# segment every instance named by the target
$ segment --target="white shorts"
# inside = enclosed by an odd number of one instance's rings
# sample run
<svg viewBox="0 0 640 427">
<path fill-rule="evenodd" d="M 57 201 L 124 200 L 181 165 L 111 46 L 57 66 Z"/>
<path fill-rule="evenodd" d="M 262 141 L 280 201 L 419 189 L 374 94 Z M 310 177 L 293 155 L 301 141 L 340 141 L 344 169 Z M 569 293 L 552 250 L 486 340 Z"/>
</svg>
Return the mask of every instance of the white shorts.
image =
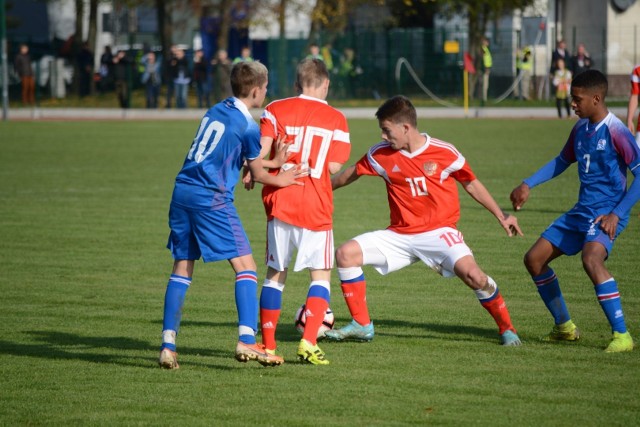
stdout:
<svg viewBox="0 0 640 427">
<path fill-rule="evenodd" d="M 297 248 L 297 255 L 293 271 L 300 271 L 306 268 L 313 270 L 328 270 L 333 268 L 334 260 L 334 251 L 333 230 L 314 231 L 291 225 L 275 218 L 267 223 L 267 238 L 266 265 L 278 271 L 284 271 L 288 266 Z"/>
<path fill-rule="evenodd" d="M 386 229 L 366 233 L 353 238 L 361 247 L 363 254 L 363 264 L 372 266 L 380 273 L 384 275 L 403 268 L 420 260 L 446 278 L 455 276 L 454 269 L 455 263 L 461 258 L 468 255 L 472 255 L 471 249 L 465 244 L 461 231 L 449 227 L 445 227 L 424 233 L 414 234 L 402 234 Z"/>
</svg>

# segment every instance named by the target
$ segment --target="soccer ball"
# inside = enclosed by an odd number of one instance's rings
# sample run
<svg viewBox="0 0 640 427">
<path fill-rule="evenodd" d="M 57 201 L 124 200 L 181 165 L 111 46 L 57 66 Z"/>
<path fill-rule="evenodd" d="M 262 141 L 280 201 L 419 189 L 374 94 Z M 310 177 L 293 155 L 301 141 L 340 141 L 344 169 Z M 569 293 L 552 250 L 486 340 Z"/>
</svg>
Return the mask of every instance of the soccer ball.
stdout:
<svg viewBox="0 0 640 427">
<path fill-rule="evenodd" d="M 323 321 L 318 331 L 317 339 L 324 338 L 324 333 L 329 330 L 333 329 L 335 321 L 333 311 L 329 308 L 327 308 Z M 306 316 L 305 311 L 306 307 L 304 303 L 297 311 L 295 317 L 295 326 L 298 331 L 303 334 L 306 322 Z"/>
</svg>

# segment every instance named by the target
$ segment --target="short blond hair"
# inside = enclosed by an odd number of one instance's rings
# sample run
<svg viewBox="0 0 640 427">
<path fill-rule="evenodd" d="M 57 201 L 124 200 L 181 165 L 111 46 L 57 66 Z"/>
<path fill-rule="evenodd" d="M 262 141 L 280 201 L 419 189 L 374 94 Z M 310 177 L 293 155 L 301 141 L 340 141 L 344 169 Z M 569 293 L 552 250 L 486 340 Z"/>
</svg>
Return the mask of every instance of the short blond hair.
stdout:
<svg viewBox="0 0 640 427">
<path fill-rule="evenodd" d="M 234 96 L 238 98 L 244 98 L 248 97 L 252 89 L 256 87 L 262 87 L 268 80 L 268 71 L 265 65 L 257 61 L 250 62 L 240 62 L 233 66 L 230 77 L 232 91 Z"/>
<path fill-rule="evenodd" d="M 329 79 L 329 74 L 325 64 L 322 60 L 315 58 L 306 58 L 299 63 L 296 70 L 297 73 L 295 86 L 298 91 L 302 91 L 305 88 L 310 87 L 315 89 L 320 87 L 325 81 Z"/>
</svg>

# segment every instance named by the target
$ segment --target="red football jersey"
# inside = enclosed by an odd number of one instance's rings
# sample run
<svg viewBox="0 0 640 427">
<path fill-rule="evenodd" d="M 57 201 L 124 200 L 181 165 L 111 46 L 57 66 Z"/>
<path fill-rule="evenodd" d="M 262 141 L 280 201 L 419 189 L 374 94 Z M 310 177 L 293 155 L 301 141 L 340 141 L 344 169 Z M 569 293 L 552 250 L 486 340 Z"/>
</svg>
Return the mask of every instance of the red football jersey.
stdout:
<svg viewBox="0 0 640 427">
<path fill-rule="evenodd" d="M 395 150 L 385 141 L 374 146 L 356 163 L 356 174 L 361 175 L 379 175 L 385 180 L 388 196 L 391 223 L 388 229 L 404 234 L 420 233 L 443 227 L 455 227 L 460 215 L 460 207 L 456 181 L 474 181 L 476 177 L 464 158 L 453 145 L 430 137 L 425 134 L 426 144 L 415 152 L 411 153 L 401 150 Z"/>
<path fill-rule="evenodd" d="M 326 101 L 302 95 L 297 97 L 274 101 L 266 106 L 260 121 L 261 134 L 276 139 L 280 134 L 285 134 L 289 143 L 287 164 L 296 165 L 308 165 L 310 174 L 302 179 L 304 186 L 293 185 L 282 188 L 264 186 L 262 193 L 264 205 L 269 220 L 275 217 L 289 224 L 316 231 L 332 230 L 333 196 L 330 179 L 329 162 L 343 163 L 348 161 L 351 147 L 347 120 L 341 112 L 330 106 Z M 271 170 L 271 174 L 277 174 L 280 170 Z M 275 143 L 272 147 L 272 156 L 275 150 Z"/>
<path fill-rule="evenodd" d="M 636 65 L 633 70 L 631 74 L 631 96 L 640 96 L 640 65 Z M 640 114 L 637 125 L 637 132 L 640 132 Z"/>
</svg>

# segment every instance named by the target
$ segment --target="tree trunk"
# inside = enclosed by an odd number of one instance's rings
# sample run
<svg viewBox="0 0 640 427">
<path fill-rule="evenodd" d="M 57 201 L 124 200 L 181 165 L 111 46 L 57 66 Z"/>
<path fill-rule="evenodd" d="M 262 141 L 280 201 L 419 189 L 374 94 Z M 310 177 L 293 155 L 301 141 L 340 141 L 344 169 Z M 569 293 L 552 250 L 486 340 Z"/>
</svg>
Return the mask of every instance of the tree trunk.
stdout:
<svg viewBox="0 0 640 427">
<path fill-rule="evenodd" d="M 279 37 L 278 62 L 277 66 L 279 79 L 278 77 L 279 95 L 282 97 L 286 97 L 288 90 L 287 74 L 286 70 L 288 57 L 287 52 L 286 27 L 286 16 L 287 0 L 281 0 L 280 2 L 278 19 L 279 23 Z"/>
<path fill-rule="evenodd" d="M 217 39 L 217 48 L 227 50 L 228 48 L 228 41 L 229 33 L 231 22 L 231 17 L 230 13 L 231 9 L 231 0 L 222 0 L 219 5 L 219 15 L 221 18 L 218 36 Z"/>
<path fill-rule="evenodd" d="M 172 40 L 171 9 L 167 0 L 156 0 L 156 7 L 158 26 L 158 30 L 160 37 L 160 44 L 162 48 L 163 63 L 165 66 L 170 56 Z"/>
<path fill-rule="evenodd" d="M 75 30 L 72 46 L 71 55 L 71 59 L 74 69 L 73 88 L 75 93 L 79 94 L 80 90 L 80 71 L 78 61 L 78 54 L 79 54 L 83 38 L 83 34 L 84 24 L 83 20 L 84 14 L 84 0 L 75 0 L 76 13 Z"/>
</svg>

